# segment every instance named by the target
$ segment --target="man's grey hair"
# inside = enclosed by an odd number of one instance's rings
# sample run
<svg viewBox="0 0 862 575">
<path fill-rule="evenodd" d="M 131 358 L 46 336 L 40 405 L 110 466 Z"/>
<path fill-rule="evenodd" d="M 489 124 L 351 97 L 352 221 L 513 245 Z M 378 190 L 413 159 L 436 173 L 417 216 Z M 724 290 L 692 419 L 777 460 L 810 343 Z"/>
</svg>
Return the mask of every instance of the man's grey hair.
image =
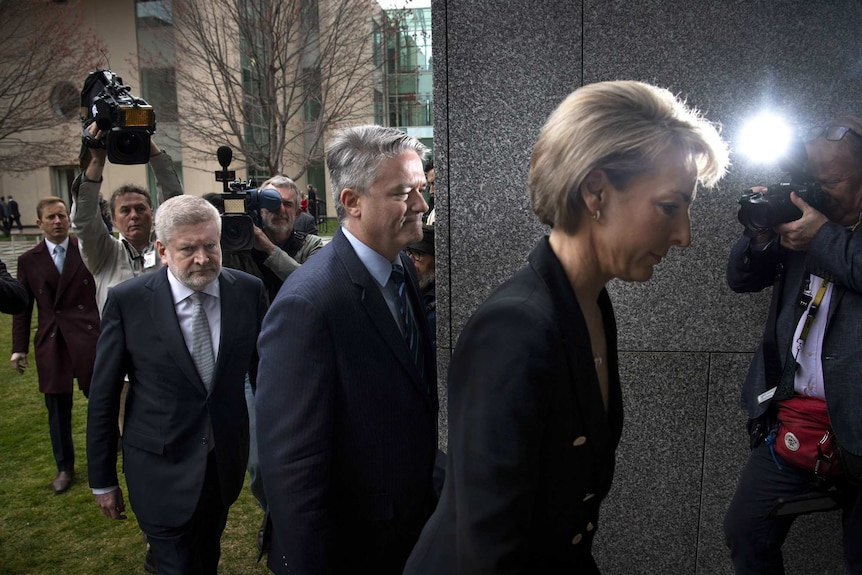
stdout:
<svg viewBox="0 0 862 575">
<path fill-rule="evenodd" d="M 299 191 L 295 182 L 289 177 L 282 175 L 275 175 L 259 186 L 261 190 L 269 188 L 285 188 L 292 189 L 296 194 L 297 202 L 299 199 Z"/>
<path fill-rule="evenodd" d="M 201 197 L 189 195 L 180 195 L 171 198 L 160 205 L 155 216 L 155 229 L 158 240 L 163 244 L 168 245 L 173 232 L 177 227 L 193 225 L 215 221 L 221 231 L 221 218 L 217 209 L 209 202 Z"/>
<path fill-rule="evenodd" d="M 333 200 L 339 222 L 343 222 L 346 216 L 346 212 L 340 198 L 342 190 L 349 188 L 366 195 L 377 178 L 381 162 L 413 150 L 423 162 L 429 149 L 417 139 L 397 129 L 375 125 L 365 125 L 342 129 L 334 134 L 326 151 L 326 158 L 331 180 Z"/>
</svg>

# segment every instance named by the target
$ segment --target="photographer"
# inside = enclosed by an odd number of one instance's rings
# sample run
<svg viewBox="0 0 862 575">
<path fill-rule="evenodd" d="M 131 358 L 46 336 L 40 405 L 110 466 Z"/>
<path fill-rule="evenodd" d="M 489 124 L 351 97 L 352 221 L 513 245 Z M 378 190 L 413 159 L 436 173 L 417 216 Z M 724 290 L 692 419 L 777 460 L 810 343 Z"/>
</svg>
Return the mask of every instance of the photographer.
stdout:
<svg viewBox="0 0 862 575">
<path fill-rule="evenodd" d="M 114 224 L 119 232 L 119 239 L 109 234 L 101 215 L 99 196 L 106 157 L 106 150 L 98 148 L 87 148 L 82 161 L 84 171 L 73 184 L 72 192 L 74 204 L 71 219 L 81 243 L 81 250 L 85 264 L 94 276 L 97 290 L 97 301 L 100 311 L 104 306 L 109 288 L 125 280 L 160 268 L 162 264 L 156 253 L 153 235 L 153 206 L 149 193 L 142 187 L 126 184 L 114 191 L 110 198 L 109 203 Z M 170 156 L 150 140 L 150 164 L 155 175 L 160 203 L 183 192 Z M 97 140 L 104 138 L 104 133 L 93 123 L 86 129 Z"/>
<path fill-rule="evenodd" d="M 862 505 L 859 486 L 862 476 L 862 388 L 859 384 L 862 357 L 857 348 L 862 322 L 862 236 L 857 229 L 862 211 L 862 118 L 843 116 L 807 132 L 805 172 L 823 188 L 818 210 L 792 192 L 790 199 L 802 214 L 798 219 L 763 229 L 747 224 L 745 235 L 733 247 L 727 270 L 728 285 L 736 292 L 757 292 L 772 286 L 772 303 L 763 339 L 754 357 L 742 390 L 742 404 L 748 410 L 752 449 L 725 517 L 724 530 L 736 573 L 784 573 L 781 548 L 796 516 L 806 510 L 842 508 L 844 563 L 849 573 L 862 573 Z M 793 501 L 776 507 L 780 498 Z"/>
<path fill-rule="evenodd" d="M 283 200 L 280 211 L 272 212 L 264 208 L 260 210 L 262 223 L 262 227 L 254 226 L 254 246 L 250 253 L 236 252 L 225 252 L 224 257 L 225 267 L 242 270 L 261 278 L 266 285 L 269 302 L 273 300 L 286 278 L 311 256 L 323 247 L 322 239 L 315 235 L 303 233 L 295 229 L 295 223 L 301 212 L 299 201 L 299 192 L 294 181 L 287 177 L 279 175 L 271 178 L 262 184 L 259 189 L 276 189 Z M 214 204 L 219 204 L 219 194 L 209 194 L 205 197 Z M 222 211 L 224 205 L 215 205 Z"/>
</svg>

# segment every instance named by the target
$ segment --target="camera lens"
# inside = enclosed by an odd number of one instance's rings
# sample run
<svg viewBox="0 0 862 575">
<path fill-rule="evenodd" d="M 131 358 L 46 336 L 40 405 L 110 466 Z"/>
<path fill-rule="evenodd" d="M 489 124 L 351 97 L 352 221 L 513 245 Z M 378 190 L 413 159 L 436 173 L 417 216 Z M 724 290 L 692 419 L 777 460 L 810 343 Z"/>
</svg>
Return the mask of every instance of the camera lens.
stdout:
<svg viewBox="0 0 862 575">
<path fill-rule="evenodd" d="M 120 137 L 116 139 L 116 144 L 117 150 L 123 154 L 127 154 L 129 155 L 133 154 L 140 149 L 141 144 L 142 144 L 140 136 L 134 132 L 123 132 Z"/>
<path fill-rule="evenodd" d="M 118 164 L 144 164 L 148 162 L 150 153 L 150 135 L 148 132 L 139 130 L 120 130 L 114 129 L 108 133 L 106 145 L 108 154 L 108 158 L 110 162 Z"/>
<path fill-rule="evenodd" d="M 229 252 L 236 252 L 249 250 L 253 247 L 254 239 L 253 223 L 250 216 L 243 214 L 224 214 L 222 218 L 221 245 L 223 250 Z"/>
</svg>

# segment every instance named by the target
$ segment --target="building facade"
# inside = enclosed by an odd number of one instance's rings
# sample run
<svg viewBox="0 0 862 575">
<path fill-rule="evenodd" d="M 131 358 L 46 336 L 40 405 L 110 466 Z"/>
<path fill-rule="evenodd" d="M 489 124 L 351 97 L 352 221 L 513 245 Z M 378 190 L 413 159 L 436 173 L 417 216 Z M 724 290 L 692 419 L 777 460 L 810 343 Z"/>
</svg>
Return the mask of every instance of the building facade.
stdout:
<svg viewBox="0 0 862 575">
<path fill-rule="evenodd" d="M 224 144 L 234 149 L 233 169 L 239 179 L 258 183 L 277 172 L 293 177 L 303 190 L 308 183 L 317 187 L 322 213 L 334 218 L 323 155 L 328 132 L 339 126 L 372 122 L 399 127 L 433 146 L 430 1 L 406 8 L 371 1 L 335 0 L 220 0 L 209 2 L 190 0 L 74 0 L 47 6 L 46 10 L 72 10 L 99 48 L 92 66 L 77 77 L 57 78 L 50 87 L 51 98 L 43 113 L 56 115 L 59 123 L 55 129 L 25 132 L 22 138 L 31 145 L 62 137 L 61 153 L 25 170 L 0 169 L 0 195 L 12 195 L 19 201 L 25 225 L 34 225 L 37 199 L 50 194 L 69 200 L 69 185 L 79 170 L 80 133 L 79 104 L 81 87 L 87 72 L 97 67 L 112 70 L 129 86 L 132 94 L 143 98 L 156 109 L 157 128 L 152 138 L 170 154 L 187 193 L 199 195 L 223 190 L 213 173 L 220 169 L 215 150 Z M 104 176 L 106 191 L 128 182 L 146 184 L 155 198 L 155 181 L 144 165 L 107 165 Z M 209 61 L 227 70 L 222 77 L 211 73 Z M 216 54 L 214 45 L 226 45 L 226 51 Z"/>
</svg>

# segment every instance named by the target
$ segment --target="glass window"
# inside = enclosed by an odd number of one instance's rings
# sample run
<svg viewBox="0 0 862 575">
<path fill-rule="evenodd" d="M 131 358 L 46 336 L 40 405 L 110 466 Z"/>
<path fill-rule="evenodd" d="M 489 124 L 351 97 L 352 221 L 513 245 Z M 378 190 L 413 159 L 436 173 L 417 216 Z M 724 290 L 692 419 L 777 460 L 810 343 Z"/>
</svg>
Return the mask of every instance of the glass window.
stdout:
<svg viewBox="0 0 862 575">
<path fill-rule="evenodd" d="M 79 170 L 75 165 L 65 165 L 63 166 L 54 166 L 50 168 L 52 189 L 52 195 L 61 198 L 66 201 L 67 205 L 70 205 L 71 189 L 71 185 Z"/>
<path fill-rule="evenodd" d="M 304 74 L 305 97 L 304 108 L 304 121 L 311 122 L 315 121 L 319 118 L 321 109 L 321 78 L 319 69 L 305 69 Z"/>
<path fill-rule="evenodd" d="M 175 68 L 171 67 L 164 68 L 141 68 L 142 97 L 155 109 L 157 121 L 172 122 L 178 121 L 177 90 Z"/>
</svg>

